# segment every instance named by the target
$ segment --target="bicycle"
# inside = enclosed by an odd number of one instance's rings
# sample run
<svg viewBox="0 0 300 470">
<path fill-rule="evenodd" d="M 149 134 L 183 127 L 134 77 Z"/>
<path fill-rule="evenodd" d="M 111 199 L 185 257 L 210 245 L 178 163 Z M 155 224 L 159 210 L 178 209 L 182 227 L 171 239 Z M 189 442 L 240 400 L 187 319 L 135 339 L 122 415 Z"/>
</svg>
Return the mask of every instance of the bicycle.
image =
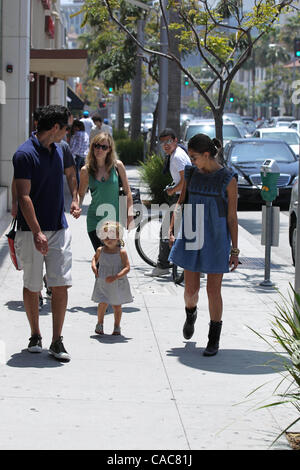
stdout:
<svg viewBox="0 0 300 470">
<path fill-rule="evenodd" d="M 160 238 L 163 216 L 161 212 L 158 214 L 150 214 L 138 224 L 135 234 L 135 246 L 138 253 L 143 260 L 152 267 L 156 267 L 159 251 Z M 182 284 L 184 277 L 184 270 L 176 265 L 174 264 L 170 264 L 172 271 L 172 277 L 175 284 Z M 168 185 L 164 190 L 165 192 L 173 185 Z"/>
</svg>

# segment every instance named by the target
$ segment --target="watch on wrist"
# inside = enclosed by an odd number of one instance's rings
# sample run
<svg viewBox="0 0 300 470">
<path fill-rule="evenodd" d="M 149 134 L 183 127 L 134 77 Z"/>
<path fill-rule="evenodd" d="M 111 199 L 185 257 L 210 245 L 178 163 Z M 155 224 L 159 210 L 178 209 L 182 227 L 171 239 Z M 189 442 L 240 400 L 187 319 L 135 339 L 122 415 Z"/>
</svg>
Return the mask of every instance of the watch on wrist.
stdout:
<svg viewBox="0 0 300 470">
<path fill-rule="evenodd" d="M 237 248 L 231 248 L 231 250 L 230 254 L 234 256 L 239 256 L 240 250 Z"/>
</svg>

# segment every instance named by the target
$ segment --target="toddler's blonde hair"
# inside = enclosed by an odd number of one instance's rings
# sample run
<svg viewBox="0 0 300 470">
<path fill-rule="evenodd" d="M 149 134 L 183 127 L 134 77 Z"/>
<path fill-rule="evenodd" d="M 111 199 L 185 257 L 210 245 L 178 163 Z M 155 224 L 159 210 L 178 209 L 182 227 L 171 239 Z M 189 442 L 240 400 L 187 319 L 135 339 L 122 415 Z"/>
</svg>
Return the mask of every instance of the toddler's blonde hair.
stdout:
<svg viewBox="0 0 300 470">
<path fill-rule="evenodd" d="M 119 240 L 120 244 L 120 246 L 124 246 L 125 244 L 123 240 L 124 229 L 120 223 L 115 221 L 108 221 L 103 223 L 100 227 L 96 229 L 96 232 L 98 237 L 101 241 L 107 238 L 114 238 Z"/>
</svg>

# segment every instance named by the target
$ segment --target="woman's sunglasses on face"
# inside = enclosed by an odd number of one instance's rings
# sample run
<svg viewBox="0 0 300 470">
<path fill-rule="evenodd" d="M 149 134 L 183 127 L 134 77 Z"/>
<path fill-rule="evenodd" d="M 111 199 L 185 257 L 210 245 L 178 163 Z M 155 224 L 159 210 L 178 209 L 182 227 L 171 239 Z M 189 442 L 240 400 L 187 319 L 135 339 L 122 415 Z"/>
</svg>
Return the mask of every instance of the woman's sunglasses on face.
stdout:
<svg viewBox="0 0 300 470">
<path fill-rule="evenodd" d="M 101 149 L 105 151 L 109 149 L 109 146 L 102 144 L 94 144 L 94 148 L 97 149 Z"/>
</svg>

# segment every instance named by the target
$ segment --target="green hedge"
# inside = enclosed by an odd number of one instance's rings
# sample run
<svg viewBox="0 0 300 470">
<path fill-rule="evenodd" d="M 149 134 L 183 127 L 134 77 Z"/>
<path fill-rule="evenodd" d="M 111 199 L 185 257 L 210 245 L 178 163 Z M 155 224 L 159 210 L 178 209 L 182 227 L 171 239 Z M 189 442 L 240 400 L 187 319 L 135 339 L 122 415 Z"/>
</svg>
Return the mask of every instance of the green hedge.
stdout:
<svg viewBox="0 0 300 470">
<path fill-rule="evenodd" d="M 129 138 L 128 131 L 124 129 L 120 130 L 118 130 L 115 128 L 113 128 L 113 137 L 115 141 L 118 140 L 124 139 L 128 139 Z"/>
<path fill-rule="evenodd" d="M 143 160 L 144 145 L 143 138 L 133 141 L 129 139 L 119 139 L 115 140 L 117 154 L 119 159 L 125 164 L 132 165 L 136 165 L 139 161 Z"/>
<path fill-rule="evenodd" d="M 164 158 L 160 155 L 154 154 L 147 157 L 146 161 L 141 163 L 139 170 L 141 177 L 142 181 L 148 186 L 152 200 L 152 203 L 161 204 L 166 202 L 163 190 L 165 186 L 171 183 L 172 179 L 169 173 L 165 175 L 162 172 L 164 164 Z"/>
</svg>

